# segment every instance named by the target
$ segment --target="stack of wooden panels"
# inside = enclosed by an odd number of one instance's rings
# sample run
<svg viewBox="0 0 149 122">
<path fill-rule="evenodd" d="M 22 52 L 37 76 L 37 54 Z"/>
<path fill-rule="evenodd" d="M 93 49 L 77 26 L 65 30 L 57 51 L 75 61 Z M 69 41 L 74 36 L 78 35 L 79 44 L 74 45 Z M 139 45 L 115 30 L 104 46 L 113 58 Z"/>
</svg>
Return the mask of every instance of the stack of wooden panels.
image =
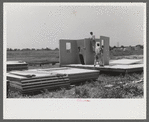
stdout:
<svg viewBox="0 0 149 122">
<path fill-rule="evenodd" d="M 18 70 L 24 70 L 28 69 L 28 64 L 26 62 L 14 61 L 7 61 L 7 71 Z"/>
<path fill-rule="evenodd" d="M 87 69 L 73 68 L 68 68 L 64 67 L 64 70 L 63 68 L 60 70 L 53 70 L 52 72 L 56 73 L 67 74 L 69 78 L 70 82 L 70 83 L 74 83 L 81 82 L 83 81 L 92 79 L 93 80 L 98 78 L 99 76 L 99 70 L 91 70 Z"/>
<path fill-rule="evenodd" d="M 52 89 L 60 87 L 65 87 L 70 85 L 70 84 L 69 80 L 68 75 L 64 74 L 51 73 L 39 71 L 31 70 L 27 70 L 23 71 L 19 71 L 11 72 L 7 73 L 7 80 L 9 80 L 9 83 L 11 87 L 14 87 L 21 91 L 23 93 L 38 91 L 44 89 Z"/>
</svg>

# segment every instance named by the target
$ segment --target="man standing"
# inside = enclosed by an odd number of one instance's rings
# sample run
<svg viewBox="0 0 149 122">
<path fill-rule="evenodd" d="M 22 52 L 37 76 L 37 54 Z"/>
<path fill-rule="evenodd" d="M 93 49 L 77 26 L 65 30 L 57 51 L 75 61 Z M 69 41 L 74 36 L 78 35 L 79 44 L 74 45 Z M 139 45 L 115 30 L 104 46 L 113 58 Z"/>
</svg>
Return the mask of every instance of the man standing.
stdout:
<svg viewBox="0 0 149 122">
<path fill-rule="evenodd" d="M 103 55 L 104 46 L 102 45 L 101 49 L 100 53 L 101 51 L 101 66 L 104 66 L 104 62 Z"/>
<path fill-rule="evenodd" d="M 95 53 L 94 62 L 94 66 L 95 68 L 97 61 L 100 66 L 100 57 L 101 59 L 100 52 L 100 46 L 98 42 L 95 48 Z"/>
<path fill-rule="evenodd" d="M 83 56 L 81 47 L 78 47 L 79 54 L 79 58 L 82 65 L 86 64 L 84 62 L 84 57 Z"/>
<path fill-rule="evenodd" d="M 92 35 L 91 39 L 91 43 L 93 52 L 95 53 L 95 43 L 96 43 L 95 39 L 95 35 L 93 35 L 93 32 L 90 32 L 91 37 Z"/>
<path fill-rule="evenodd" d="M 99 66 L 104 66 L 103 61 L 103 47 L 100 47 L 100 44 L 98 42 L 95 48 L 95 55 L 94 64 L 94 68 L 96 65 L 96 63 L 97 61 Z"/>
<path fill-rule="evenodd" d="M 91 38 L 91 42 L 92 50 L 94 54 L 94 68 L 96 65 L 96 58 L 97 60 L 95 49 L 96 46 L 95 35 L 93 35 L 93 32 L 90 32 Z"/>
</svg>

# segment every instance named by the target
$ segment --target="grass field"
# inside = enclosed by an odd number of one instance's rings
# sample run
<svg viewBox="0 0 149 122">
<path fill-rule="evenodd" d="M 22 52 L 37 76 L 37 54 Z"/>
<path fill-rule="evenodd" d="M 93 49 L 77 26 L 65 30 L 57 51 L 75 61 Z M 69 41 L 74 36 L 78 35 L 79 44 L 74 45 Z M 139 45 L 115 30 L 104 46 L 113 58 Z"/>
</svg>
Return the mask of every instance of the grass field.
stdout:
<svg viewBox="0 0 149 122">
<path fill-rule="evenodd" d="M 13 61 L 11 60 L 16 61 L 21 60 L 26 62 L 30 65 L 38 64 L 39 63 L 46 64 L 54 62 L 59 62 L 59 51 L 38 51 L 35 50 L 31 51 L 7 51 L 7 61 Z"/>
<path fill-rule="evenodd" d="M 112 50 L 110 51 L 111 57 L 114 56 L 122 56 L 135 55 L 143 55 L 143 50 L 142 49 L 140 50 L 130 50 L 132 51 L 127 50 L 123 51 L 124 50 Z"/>
<path fill-rule="evenodd" d="M 123 74 L 100 74 L 97 80 L 92 81 L 90 80 L 77 84 L 73 84 L 68 88 L 61 88 L 53 90 L 43 89 L 45 90 L 40 91 L 37 93 L 27 94 L 23 95 L 19 93 L 19 92 L 12 88 L 9 88 L 7 97 L 10 98 L 142 98 L 143 96 L 143 92 L 144 88 L 143 83 L 142 77 L 143 79 L 143 72 L 137 72 L 139 73 Z M 7 54 L 7 60 L 22 60 L 28 62 L 26 63 L 41 62 L 48 62 L 57 61 L 58 63 L 59 57 L 59 52 L 57 51 L 8 51 Z M 130 59 L 143 59 L 143 55 L 134 55 L 136 54 L 132 55 L 112 56 L 113 59 L 129 58 Z M 48 68 L 59 67 L 59 64 L 52 65 L 47 63 L 48 64 L 35 66 L 33 65 L 29 65 L 29 69 L 36 68 Z M 135 81 L 138 81 L 141 80 L 141 82 L 135 83 Z"/>
<path fill-rule="evenodd" d="M 33 50 L 31 51 L 7 51 L 7 59 L 8 61 L 15 60 L 13 61 L 17 60 L 21 60 L 27 62 L 29 64 L 35 64 L 40 63 L 47 64 L 53 62 L 54 62 L 58 63 L 59 61 L 59 51 L 49 51 L 41 50 L 39 51 Z M 143 50 L 129 51 L 124 51 L 120 50 L 116 51 L 112 50 L 110 53 L 110 58 L 112 59 L 116 59 L 124 57 L 125 58 L 132 58 L 132 55 L 134 59 L 138 58 L 143 58 L 141 57 L 143 54 Z M 141 56 L 138 56 L 139 55 Z"/>
</svg>

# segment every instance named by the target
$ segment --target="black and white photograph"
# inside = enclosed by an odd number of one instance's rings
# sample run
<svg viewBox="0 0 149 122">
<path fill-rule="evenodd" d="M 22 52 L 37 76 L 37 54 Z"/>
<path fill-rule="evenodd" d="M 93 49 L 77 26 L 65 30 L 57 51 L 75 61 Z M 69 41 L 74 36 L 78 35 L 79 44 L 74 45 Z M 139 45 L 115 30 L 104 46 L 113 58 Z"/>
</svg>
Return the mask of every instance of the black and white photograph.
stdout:
<svg viewBox="0 0 149 122">
<path fill-rule="evenodd" d="M 49 109 L 58 103 L 62 108 L 56 107 L 53 115 L 49 116 L 50 119 L 67 118 L 66 115 L 60 114 L 60 112 L 66 108 L 68 115 L 68 118 L 91 119 L 111 119 L 116 117 L 116 115 L 111 115 L 106 112 L 109 108 L 111 113 L 113 108 L 119 114 L 117 118 L 128 119 L 141 119 L 146 117 L 146 62 L 146 3 L 102 3 L 98 2 L 90 3 L 47 3 L 33 3 L 26 3 L 20 2 L 16 3 L 6 2 L 3 5 L 3 20 L 4 32 L 3 30 L 4 39 L 3 43 L 4 47 L 4 70 L 5 72 L 3 84 L 4 94 L 4 98 L 5 118 L 13 118 L 41 119 L 48 118 L 48 114 L 39 115 L 45 108 Z M 16 108 L 20 110 L 21 106 L 26 105 L 21 109 L 27 112 L 32 113 L 35 108 L 40 111 L 35 118 L 35 114 L 31 115 L 23 113 L 17 116 L 16 111 L 12 115 L 12 110 Z M 73 103 L 77 104 L 69 111 Z M 121 110 L 125 110 L 126 114 L 120 113 Z M 58 118 L 56 118 L 56 113 L 59 109 L 59 116 L 57 113 Z M 96 114 L 89 114 L 92 110 Z M 34 109 L 30 111 L 30 106 L 34 108 Z M 131 108 L 128 111 L 124 108 Z M 97 114 L 99 109 L 100 116 Z M 85 110 L 88 108 L 89 113 Z M 43 108 L 39 105 L 44 105 Z M 65 104 L 66 107 L 61 106 Z M 51 102 L 48 101 L 53 101 L 53 105 Z M 32 105 L 28 103 L 30 101 Z M 41 104 L 38 103 L 40 100 Z M 122 109 L 119 108 L 121 105 Z"/>
</svg>

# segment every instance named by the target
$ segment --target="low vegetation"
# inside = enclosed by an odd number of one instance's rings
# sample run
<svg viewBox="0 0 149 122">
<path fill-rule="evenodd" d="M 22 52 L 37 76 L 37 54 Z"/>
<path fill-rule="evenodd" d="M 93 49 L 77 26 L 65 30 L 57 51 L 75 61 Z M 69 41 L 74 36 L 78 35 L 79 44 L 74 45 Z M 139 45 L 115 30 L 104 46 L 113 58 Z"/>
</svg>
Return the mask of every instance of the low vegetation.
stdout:
<svg viewBox="0 0 149 122">
<path fill-rule="evenodd" d="M 133 58 L 135 59 L 139 58 L 138 55 L 143 55 L 143 50 L 130 50 L 132 51 L 125 50 L 127 51 L 119 50 L 111 50 L 110 53 L 110 58 L 112 59 L 119 58 L 117 57 L 122 58 L 120 57 L 128 58 L 132 58 L 132 56 L 135 56 Z"/>
<path fill-rule="evenodd" d="M 22 95 L 22 94 L 17 91 L 10 89 L 9 88 L 8 96 L 6 97 L 11 98 L 142 98 L 143 96 L 143 75 L 143 71 L 142 73 L 138 72 L 140 73 L 136 73 L 121 75 L 123 74 L 116 75 L 100 74 L 97 80 L 90 80 L 77 84 L 70 84 L 72 85 L 68 88 L 62 88 L 54 90 L 51 90 L 45 89 L 37 93 L 27 94 Z M 135 83 L 135 81 L 140 81 L 139 83 Z"/>
</svg>

